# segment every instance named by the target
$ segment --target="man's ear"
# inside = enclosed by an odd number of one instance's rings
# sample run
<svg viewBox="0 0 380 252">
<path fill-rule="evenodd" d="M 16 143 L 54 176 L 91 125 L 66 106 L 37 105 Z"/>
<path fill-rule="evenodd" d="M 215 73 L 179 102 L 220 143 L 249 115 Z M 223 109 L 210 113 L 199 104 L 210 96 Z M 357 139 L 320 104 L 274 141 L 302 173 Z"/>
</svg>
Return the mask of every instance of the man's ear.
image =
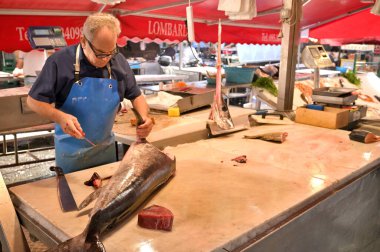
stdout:
<svg viewBox="0 0 380 252">
<path fill-rule="evenodd" d="M 86 47 L 87 43 L 87 42 L 84 36 L 82 34 L 80 37 L 80 43 L 82 48 L 84 49 Z"/>
</svg>

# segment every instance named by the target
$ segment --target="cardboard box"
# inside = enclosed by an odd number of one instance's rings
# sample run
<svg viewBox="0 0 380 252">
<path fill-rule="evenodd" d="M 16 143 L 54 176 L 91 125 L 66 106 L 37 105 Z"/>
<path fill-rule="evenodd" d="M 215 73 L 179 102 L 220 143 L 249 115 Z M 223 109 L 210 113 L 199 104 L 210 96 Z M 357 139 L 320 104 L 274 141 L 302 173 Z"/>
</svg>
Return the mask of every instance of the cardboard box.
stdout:
<svg viewBox="0 0 380 252">
<path fill-rule="evenodd" d="M 345 109 L 336 108 L 330 107 L 325 107 L 324 111 L 314 110 L 303 107 L 299 107 L 296 111 L 296 122 L 299 123 L 311 125 L 321 127 L 333 129 L 337 129 L 342 128 L 348 125 L 349 119 L 349 110 Z"/>
</svg>

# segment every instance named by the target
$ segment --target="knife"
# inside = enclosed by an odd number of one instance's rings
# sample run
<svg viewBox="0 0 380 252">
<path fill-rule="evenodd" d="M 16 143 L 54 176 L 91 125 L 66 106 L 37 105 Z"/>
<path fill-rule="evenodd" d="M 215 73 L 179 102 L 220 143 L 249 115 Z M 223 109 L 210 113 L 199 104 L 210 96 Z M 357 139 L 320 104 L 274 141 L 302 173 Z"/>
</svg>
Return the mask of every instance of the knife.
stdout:
<svg viewBox="0 0 380 252">
<path fill-rule="evenodd" d="M 63 212 L 75 211 L 78 210 L 77 205 L 74 198 L 63 172 L 62 168 L 55 166 L 53 166 L 49 168 L 51 171 L 55 171 L 56 175 L 57 185 L 58 196 L 61 208 Z"/>
</svg>

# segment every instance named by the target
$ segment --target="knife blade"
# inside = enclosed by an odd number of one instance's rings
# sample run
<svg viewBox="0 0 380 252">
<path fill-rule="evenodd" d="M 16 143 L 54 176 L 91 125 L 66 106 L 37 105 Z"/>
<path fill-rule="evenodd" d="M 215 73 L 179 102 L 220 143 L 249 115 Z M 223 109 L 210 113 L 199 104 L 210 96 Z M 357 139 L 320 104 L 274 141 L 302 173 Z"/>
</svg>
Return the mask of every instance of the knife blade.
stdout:
<svg viewBox="0 0 380 252">
<path fill-rule="evenodd" d="M 61 208 L 63 212 L 75 211 L 79 209 L 78 208 L 72 193 L 66 179 L 63 171 L 61 167 L 53 166 L 49 168 L 51 171 L 55 171 L 56 175 L 57 185 L 58 196 Z"/>
</svg>

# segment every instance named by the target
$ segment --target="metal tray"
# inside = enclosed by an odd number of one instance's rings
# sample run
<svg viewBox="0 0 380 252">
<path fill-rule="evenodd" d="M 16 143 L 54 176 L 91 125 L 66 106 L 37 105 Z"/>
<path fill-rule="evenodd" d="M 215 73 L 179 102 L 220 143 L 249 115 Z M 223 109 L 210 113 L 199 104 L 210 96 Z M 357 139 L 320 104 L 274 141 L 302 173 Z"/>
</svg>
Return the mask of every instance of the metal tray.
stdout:
<svg viewBox="0 0 380 252">
<path fill-rule="evenodd" d="M 312 99 L 314 103 L 315 102 L 340 105 L 350 105 L 359 97 L 356 95 L 350 95 L 342 97 L 337 97 L 321 95 L 312 95 Z"/>
<path fill-rule="evenodd" d="M 314 89 L 312 93 L 313 95 L 326 96 L 338 97 L 347 96 L 351 95 L 351 93 L 357 89 L 353 88 L 347 88 L 329 87 L 325 87 L 321 88 L 318 88 Z"/>
</svg>

